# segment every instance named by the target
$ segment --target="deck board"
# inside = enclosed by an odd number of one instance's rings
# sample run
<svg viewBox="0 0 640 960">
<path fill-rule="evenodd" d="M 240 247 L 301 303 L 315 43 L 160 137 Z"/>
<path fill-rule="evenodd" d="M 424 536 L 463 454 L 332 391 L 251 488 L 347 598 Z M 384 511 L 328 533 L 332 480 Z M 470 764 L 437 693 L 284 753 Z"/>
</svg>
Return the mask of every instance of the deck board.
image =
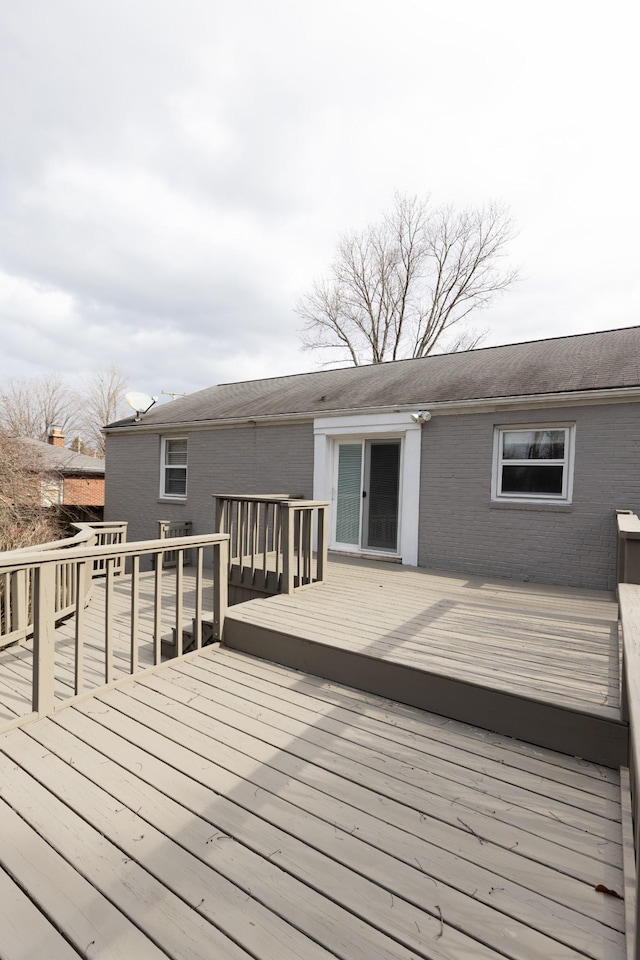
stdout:
<svg viewBox="0 0 640 960">
<path fill-rule="evenodd" d="M 3 829 L 9 837 L 16 817 L 20 826 L 12 845 L 0 844 L 0 869 L 10 888 L 0 902 L 0 913 L 21 895 L 69 940 L 70 955 L 95 956 L 248 957 L 265 960 L 341 957 L 347 960 L 538 958 L 620 960 L 624 955 L 624 903 L 595 892 L 595 882 L 622 888 L 622 835 L 619 790 L 613 772 L 377 698 L 225 649 L 209 648 L 192 660 L 175 663 L 0 736 L 0 801 L 12 809 Z M 119 954 L 89 948 L 110 940 L 123 944 Z M 26 951 L 38 943 L 36 923 L 24 933 Z M 72 899 L 85 904 L 88 912 L 73 921 Z M 33 851 L 32 867 L 19 863 L 22 850 Z M 51 885 L 60 864 L 59 903 Z M 42 877 L 33 867 L 44 850 Z M 10 887 L 15 873 L 21 893 Z"/>
<path fill-rule="evenodd" d="M 610 593 L 490 582 L 477 578 L 446 576 L 384 564 L 375 566 L 335 561 L 329 565 L 328 582 L 310 590 L 233 607 L 229 616 L 245 623 L 260 621 L 284 632 L 291 625 L 301 637 L 399 662 L 415 664 L 427 662 L 444 674 L 487 680 L 500 689 L 517 689 L 558 702 L 574 703 L 585 702 L 611 708 L 612 715 L 619 710 L 617 607 Z"/>
<path fill-rule="evenodd" d="M 227 646 L 333 680 L 341 681 L 452 718 L 615 767 L 627 761 L 627 734 L 621 715 L 617 604 L 609 592 L 555 587 L 446 574 L 387 563 L 363 562 L 340 558 L 329 563 L 327 580 L 322 584 L 284 596 L 256 600 L 230 608 L 223 637 Z"/>
</svg>

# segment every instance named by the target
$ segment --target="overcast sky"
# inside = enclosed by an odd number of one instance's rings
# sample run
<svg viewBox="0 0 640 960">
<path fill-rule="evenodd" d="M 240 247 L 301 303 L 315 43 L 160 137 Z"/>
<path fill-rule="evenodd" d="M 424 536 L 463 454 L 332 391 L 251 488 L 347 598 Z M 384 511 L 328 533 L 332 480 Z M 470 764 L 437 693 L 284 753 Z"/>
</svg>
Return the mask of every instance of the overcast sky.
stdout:
<svg viewBox="0 0 640 960">
<path fill-rule="evenodd" d="M 512 248 L 523 277 L 515 290 L 477 317 L 478 325 L 491 328 L 488 345 L 640 323 L 639 267 L 637 4 L 631 2 L 470 0 L 156 0 L 0 0 L 0 382 L 55 372 L 67 376 L 116 364 L 136 390 L 192 392 L 214 383 L 315 369 L 318 361 L 299 347 L 295 302 L 328 267 L 339 233 L 379 218 L 396 190 L 462 206 L 496 200 L 510 205 L 520 233 Z"/>
</svg>

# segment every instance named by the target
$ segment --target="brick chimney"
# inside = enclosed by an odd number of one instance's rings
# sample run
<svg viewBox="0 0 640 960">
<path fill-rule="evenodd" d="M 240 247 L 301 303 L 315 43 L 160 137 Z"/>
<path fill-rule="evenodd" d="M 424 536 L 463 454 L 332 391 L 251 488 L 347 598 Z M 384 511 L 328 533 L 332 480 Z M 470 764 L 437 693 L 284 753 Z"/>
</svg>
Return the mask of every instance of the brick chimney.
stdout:
<svg viewBox="0 0 640 960">
<path fill-rule="evenodd" d="M 64 436 L 59 425 L 53 425 L 50 426 L 48 437 L 48 444 L 58 447 L 64 447 Z"/>
</svg>

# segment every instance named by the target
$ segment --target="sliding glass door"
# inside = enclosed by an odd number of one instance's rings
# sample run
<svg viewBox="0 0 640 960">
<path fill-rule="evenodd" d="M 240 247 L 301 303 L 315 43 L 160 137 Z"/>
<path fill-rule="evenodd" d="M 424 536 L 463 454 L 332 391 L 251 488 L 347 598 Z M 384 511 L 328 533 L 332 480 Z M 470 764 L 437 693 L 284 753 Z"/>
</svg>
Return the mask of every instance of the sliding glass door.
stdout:
<svg viewBox="0 0 640 960">
<path fill-rule="evenodd" d="M 381 551 L 396 554 L 398 547 L 399 506 L 401 447 L 400 439 L 354 440 L 337 442 L 334 495 L 335 499 L 335 527 L 334 536 L 336 548 L 354 551 Z"/>
</svg>

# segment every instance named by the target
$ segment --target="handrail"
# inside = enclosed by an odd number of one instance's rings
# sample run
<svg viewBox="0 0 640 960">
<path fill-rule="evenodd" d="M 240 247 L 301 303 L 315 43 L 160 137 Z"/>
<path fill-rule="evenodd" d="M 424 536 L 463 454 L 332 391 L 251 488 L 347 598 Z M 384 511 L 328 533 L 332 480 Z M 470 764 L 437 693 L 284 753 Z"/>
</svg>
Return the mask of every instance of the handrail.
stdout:
<svg viewBox="0 0 640 960">
<path fill-rule="evenodd" d="M 227 602 L 228 536 L 219 533 L 196 536 L 172 538 L 170 549 L 176 551 L 175 587 L 170 585 L 172 612 L 168 616 L 163 591 L 162 555 L 168 548 L 167 541 L 160 539 L 130 543 L 99 545 L 82 544 L 71 548 L 38 550 L 18 557 L 6 554 L 0 556 L 0 578 L 23 570 L 32 581 L 34 606 L 33 629 L 34 646 L 33 659 L 32 705 L 34 713 L 40 717 L 56 710 L 61 696 L 56 696 L 55 646 L 57 621 L 58 570 L 62 564 L 68 572 L 73 597 L 78 599 L 74 606 L 74 680 L 70 697 L 81 695 L 85 681 L 84 663 L 85 643 L 85 606 L 86 584 L 91 581 L 96 564 L 103 573 L 104 608 L 104 683 L 108 685 L 114 681 L 114 635 L 127 633 L 121 606 L 115 622 L 116 581 L 119 595 L 126 593 L 129 612 L 128 643 L 130 654 L 128 672 L 132 675 L 140 670 L 139 654 L 142 642 L 149 632 L 142 630 L 143 608 L 140 601 L 143 563 L 155 562 L 155 572 L 152 576 L 152 598 L 153 624 L 151 632 L 152 665 L 161 664 L 163 632 L 168 623 L 175 638 L 175 654 L 182 657 L 185 604 L 183 565 L 185 550 L 192 550 L 196 556 L 196 568 L 193 589 L 195 616 L 193 624 L 195 649 L 202 647 L 204 567 L 204 550 L 213 547 L 213 639 L 221 639 Z M 131 566 L 131 577 L 115 579 L 126 561 Z"/>
<path fill-rule="evenodd" d="M 215 494 L 216 513 L 215 530 L 230 535 L 230 562 L 229 581 L 231 586 L 268 595 L 279 593 L 290 593 L 299 588 L 324 580 L 326 572 L 328 537 L 327 532 L 328 501 L 310 500 L 284 495 L 251 495 Z"/>
<path fill-rule="evenodd" d="M 637 889 L 638 867 L 640 847 L 640 584 L 619 583 L 618 591 L 622 637 L 621 691 L 622 719 L 629 724 L 629 777 L 633 826 L 633 848 L 635 859 L 636 890 L 625 889 L 626 908 L 628 917 L 626 934 L 629 941 L 627 955 L 635 960 L 640 960 L 640 900 Z"/>
<path fill-rule="evenodd" d="M 57 563 L 55 579 L 55 611 L 59 621 L 75 611 L 77 600 L 71 566 L 66 559 L 70 550 L 85 545 L 110 545 L 126 541 L 127 524 L 109 522 L 83 523 L 71 524 L 77 529 L 74 535 L 60 540 L 0 553 L 0 649 L 12 644 L 25 642 L 33 633 L 34 594 L 33 589 L 32 566 L 28 562 L 31 557 L 54 554 L 65 557 Z M 104 561 L 97 557 L 91 570 L 92 576 L 83 584 L 85 603 L 94 577 L 104 575 Z M 118 566 L 115 572 L 122 573 L 124 567 Z M 5 570 L 7 566 L 14 568 L 10 571 Z"/>
<path fill-rule="evenodd" d="M 35 549 L 39 552 L 57 549 L 62 549 L 68 546 L 75 546 L 90 541 L 95 542 L 96 536 L 90 523 L 72 523 L 71 526 L 76 528 L 76 533 L 71 536 L 42 544 L 38 544 L 4 552 L 13 555 L 20 555 L 32 553 Z"/>
</svg>

